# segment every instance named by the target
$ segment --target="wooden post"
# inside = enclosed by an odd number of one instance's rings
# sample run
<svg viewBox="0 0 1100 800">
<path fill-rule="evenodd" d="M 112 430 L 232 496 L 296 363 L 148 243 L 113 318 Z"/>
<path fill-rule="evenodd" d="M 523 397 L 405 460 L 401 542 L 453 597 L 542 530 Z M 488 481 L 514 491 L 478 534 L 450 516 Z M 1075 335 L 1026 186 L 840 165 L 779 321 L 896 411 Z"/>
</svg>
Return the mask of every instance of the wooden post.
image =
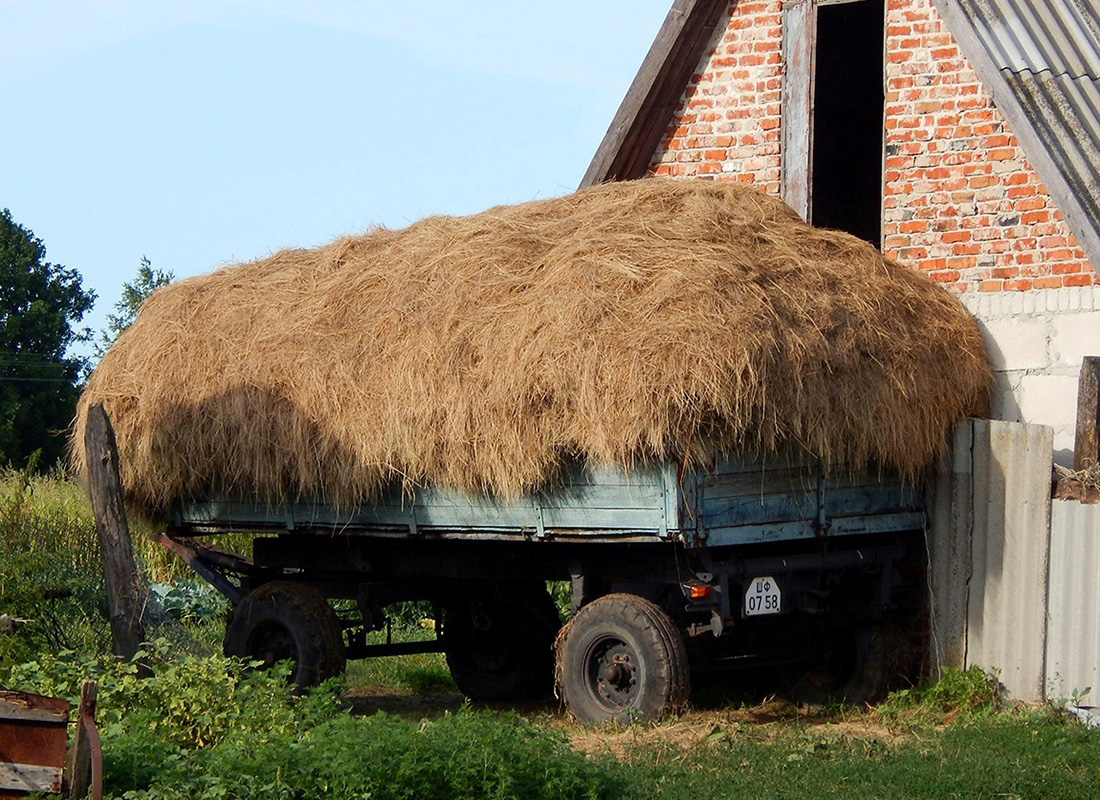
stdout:
<svg viewBox="0 0 1100 800">
<path fill-rule="evenodd" d="M 116 441 L 109 419 L 101 404 L 94 404 L 88 411 L 84 441 L 88 471 L 89 491 L 96 525 L 107 592 L 114 654 L 128 660 L 133 659 L 145 637 L 143 615 L 148 593 L 136 566 L 123 502 Z"/>
<path fill-rule="evenodd" d="M 66 764 L 66 779 L 67 797 L 71 800 L 77 800 L 88 795 L 90 790 L 92 800 L 102 800 L 102 756 L 98 733 L 94 723 L 97 697 L 97 681 L 83 681 L 74 742 L 68 753 Z"/>
<path fill-rule="evenodd" d="M 1100 437 L 1097 432 L 1100 427 L 1100 356 L 1086 356 L 1083 360 L 1079 380 L 1077 414 L 1074 455 L 1074 470 L 1084 470 L 1100 462 Z"/>
</svg>

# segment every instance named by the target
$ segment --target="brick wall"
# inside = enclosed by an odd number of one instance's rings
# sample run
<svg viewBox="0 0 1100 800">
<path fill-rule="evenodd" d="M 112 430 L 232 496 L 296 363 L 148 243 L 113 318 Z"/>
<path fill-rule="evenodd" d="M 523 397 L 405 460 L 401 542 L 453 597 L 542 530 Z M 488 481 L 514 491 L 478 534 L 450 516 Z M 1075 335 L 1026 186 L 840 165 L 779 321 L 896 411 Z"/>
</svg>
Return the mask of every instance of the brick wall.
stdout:
<svg viewBox="0 0 1100 800">
<path fill-rule="evenodd" d="M 1045 289 L 1100 284 L 1095 273 L 1029 163 L 930 0 L 887 0 L 883 247 L 887 254 L 922 270 L 961 293 Z M 716 37 L 685 92 L 650 167 L 653 174 L 749 181 L 770 194 L 780 195 L 781 156 L 782 0 L 744 0 L 729 4 L 726 30 Z"/>
<path fill-rule="evenodd" d="M 651 171 L 661 175 L 711 177 L 755 183 L 771 194 L 780 195 L 780 141 L 782 58 L 781 0 L 732 3 L 727 13 L 728 25 L 724 33 L 715 40 L 698 73 L 691 80 L 654 159 Z"/>
<path fill-rule="evenodd" d="M 1100 337 L 1100 281 L 988 95 L 930 0 L 886 0 L 886 79 L 883 226 L 884 250 L 888 255 L 924 271 L 958 293 L 981 327 L 996 377 L 994 417 L 1053 425 L 1057 460 L 1071 461 L 1077 377 L 1082 355 L 1095 355 Z M 728 5 L 725 30 L 716 35 L 683 97 L 650 167 L 655 174 L 744 181 L 774 195 L 781 195 L 782 0 L 745 0 Z"/>
<path fill-rule="evenodd" d="M 930 0 L 887 0 L 884 212 L 883 243 L 886 252 L 962 292 L 1015 291 L 1081 286 L 1097 283 L 1097 277 L 1026 157 Z"/>
</svg>

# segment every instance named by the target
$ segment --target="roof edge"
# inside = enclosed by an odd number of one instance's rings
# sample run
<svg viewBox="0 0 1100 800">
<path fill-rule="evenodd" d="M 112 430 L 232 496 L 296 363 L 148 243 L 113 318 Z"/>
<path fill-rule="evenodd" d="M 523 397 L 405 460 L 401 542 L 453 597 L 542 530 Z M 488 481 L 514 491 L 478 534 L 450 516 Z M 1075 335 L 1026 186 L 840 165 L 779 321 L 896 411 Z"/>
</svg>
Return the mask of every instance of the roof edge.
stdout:
<svg viewBox="0 0 1100 800">
<path fill-rule="evenodd" d="M 578 188 L 582 188 L 612 180 L 627 180 L 641 177 L 645 174 L 674 110 L 703 54 L 721 14 L 728 6 L 727 0 L 675 0 L 600 144 Z"/>
</svg>

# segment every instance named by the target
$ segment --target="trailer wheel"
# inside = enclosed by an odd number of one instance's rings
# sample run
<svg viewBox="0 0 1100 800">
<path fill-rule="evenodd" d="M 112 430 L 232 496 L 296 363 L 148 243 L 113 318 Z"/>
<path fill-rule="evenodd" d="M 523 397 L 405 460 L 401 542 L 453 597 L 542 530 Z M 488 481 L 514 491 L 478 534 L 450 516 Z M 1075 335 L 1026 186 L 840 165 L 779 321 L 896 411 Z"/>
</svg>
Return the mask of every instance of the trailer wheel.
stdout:
<svg viewBox="0 0 1100 800">
<path fill-rule="evenodd" d="M 839 702 L 858 705 L 874 702 L 883 698 L 896 683 L 905 677 L 906 645 L 900 628 L 896 625 L 870 624 L 858 627 L 842 629 L 826 637 L 817 660 L 801 672 L 792 690 L 792 695 L 796 701 L 820 704 Z"/>
<path fill-rule="evenodd" d="M 556 678 L 558 691 L 570 712 L 581 722 L 596 723 L 612 720 L 623 722 L 656 720 L 687 705 L 690 686 L 690 675 L 683 638 L 667 614 L 649 600 L 630 594 L 609 594 L 583 607 L 563 630 L 557 642 Z"/>
<path fill-rule="evenodd" d="M 535 699 L 549 695 L 553 681 L 553 641 L 560 627 L 557 608 L 543 582 L 512 582 L 497 584 L 482 583 L 463 586 L 445 605 L 443 633 L 447 663 L 453 679 L 460 691 L 473 701 L 515 701 Z"/>
<path fill-rule="evenodd" d="M 345 653 L 339 621 L 326 599 L 316 588 L 288 581 L 272 581 L 250 592 L 236 606 L 227 625 L 224 646 L 225 655 L 262 662 L 262 668 L 267 668 L 280 661 L 289 660 L 293 665 L 291 680 L 300 688 L 311 686 L 343 672 L 345 665 Z"/>
</svg>

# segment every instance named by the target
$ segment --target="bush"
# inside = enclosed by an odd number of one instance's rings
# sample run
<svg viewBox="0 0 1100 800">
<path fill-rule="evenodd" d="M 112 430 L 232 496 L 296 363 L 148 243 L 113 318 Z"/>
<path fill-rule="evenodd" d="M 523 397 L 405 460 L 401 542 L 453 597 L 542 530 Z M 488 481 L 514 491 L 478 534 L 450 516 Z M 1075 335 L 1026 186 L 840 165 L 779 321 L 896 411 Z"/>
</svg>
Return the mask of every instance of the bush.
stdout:
<svg viewBox="0 0 1100 800">
<path fill-rule="evenodd" d="M 339 707 L 339 681 L 331 681 L 299 698 L 292 692 L 286 667 L 259 673 L 232 659 L 175 654 L 163 639 L 139 657 L 156 671 L 153 678 L 139 677 L 137 665 L 108 659 L 74 659 L 73 653 L 48 654 L 12 670 L 11 677 L 21 688 L 76 700 L 83 679 L 100 681 L 98 721 L 102 735 L 108 796 L 132 798 L 424 798 L 520 798 L 524 800 L 619 797 L 611 762 L 593 762 L 572 751 L 564 738 L 518 718 L 465 710 L 433 722 L 416 723 L 381 713 L 369 718 L 353 717 Z"/>
<path fill-rule="evenodd" d="M 109 641 L 105 594 L 100 569 L 94 519 L 81 489 L 57 474 L 38 476 L 29 471 L 0 470 L 0 614 L 30 620 L 13 635 L 0 635 L 0 666 L 23 660 L 41 651 L 70 649 L 96 653 L 105 649 Z"/>
<path fill-rule="evenodd" d="M 980 667 L 972 666 L 966 671 L 944 666 L 940 679 L 931 683 L 892 693 L 878 708 L 885 717 L 897 716 L 905 711 L 942 716 L 958 713 L 969 714 L 981 714 L 995 710 L 1000 707 L 1002 698 L 1001 686 L 995 677 L 984 672 Z"/>
</svg>

